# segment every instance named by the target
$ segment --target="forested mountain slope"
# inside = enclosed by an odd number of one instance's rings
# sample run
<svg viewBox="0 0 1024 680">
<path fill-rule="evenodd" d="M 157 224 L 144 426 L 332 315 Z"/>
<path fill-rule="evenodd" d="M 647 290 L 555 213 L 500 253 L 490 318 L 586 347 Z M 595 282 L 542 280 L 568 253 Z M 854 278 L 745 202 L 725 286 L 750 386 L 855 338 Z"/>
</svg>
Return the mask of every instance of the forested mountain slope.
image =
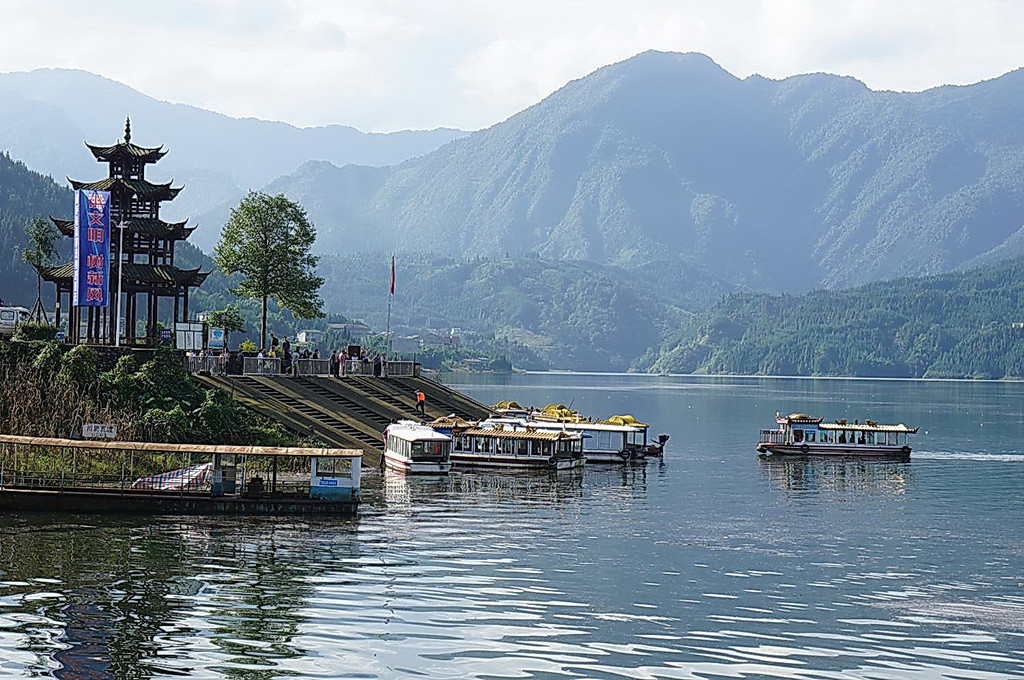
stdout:
<svg viewBox="0 0 1024 680">
<path fill-rule="evenodd" d="M 675 341 L 667 343 L 659 359 L 642 366 L 656 371 L 780 375 L 829 375 L 984 378 L 1024 377 L 1024 327 L 1014 326 L 1024 321 L 1024 258 L 1017 258 L 989 268 L 917 279 L 902 279 L 840 291 L 817 291 L 803 296 L 734 293 L 684 324 Z"/>
<path fill-rule="evenodd" d="M 35 300 L 36 278 L 34 270 L 22 260 L 22 252 L 27 245 L 25 230 L 28 223 L 33 217 L 45 217 L 50 214 L 64 216 L 73 213 L 73 199 L 71 191 L 58 185 L 50 179 L 32 171 L 5 153 L 0 153 L 0 254 L 0 296 L 6 303 L 30 307 Z M 52 286 L 44 285 L 44 303 L 48 309 L 54 309 Z M 61 243 L 62 252 L 70 253 L 70 243 Z"/>
<path fill-rule="evenodd" d="M 444 329 L 459 328 L 467 332 L 495 335 L 514 357 L 518 345 L 543 362 L 535 366 L 583 370 L 627 370 L 671 328 L 677 328 L 689 315 L 670 300 L 647 289 L 644 285 L 617 268 L 533 258 L 461 258 L 424 254 L 400 254 L 391 326 L 399 333 L 422 333 L 426 328 Z M 379 330 L 385 328 L 390 258 L 381 253 L 327 257 L 321 262 L 320 273 L 332 283 L 331 294 L 325 296 L 327 311 L 366 320 Z"/>
</svg>

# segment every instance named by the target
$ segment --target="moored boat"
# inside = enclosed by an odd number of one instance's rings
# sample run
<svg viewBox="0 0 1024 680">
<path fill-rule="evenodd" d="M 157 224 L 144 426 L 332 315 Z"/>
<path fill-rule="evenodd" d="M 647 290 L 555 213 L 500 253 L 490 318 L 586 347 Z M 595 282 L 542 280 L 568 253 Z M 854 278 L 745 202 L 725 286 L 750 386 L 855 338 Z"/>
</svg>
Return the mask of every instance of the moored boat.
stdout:
<svg viewBox="0 0 1024 680">
<path fill-rule="evenodd" d="M 583 454 L 583 438 L 580 433 L 568 431 L 546 431 L 530 428 L 517 429 L 500 423 L 469 423 L 456 418 L 439 418 L 428 425 L 452 436 L 451 460 L 456 467 L 502 467 L 562 470 L 582 468 L 585 460 Z"/>
<path fill-rule="evenodd" d="M 911 451 L 908 441 L 909 435 L 918 433 L 918 427 L 911 428 L 901 423 L 894 425 L 883 425 L 867 418 L 862 424 L 858 419 L 849 424 L 846 419 L 828 422 L 822 418 L 796 412 L 785 416 L 776 413 L 777 429 L 762 430 L 756 448 L 759 452 L 780 455 L 844 456 L 859 457 L 909 458 Z"/>
<path fill-rule="evenodd" d="M 447 474 L 453 466 L 450 459 L 451 437 L 428 426 L 409 420 L 403 420 L 388 426 L 385 430 L 385 447 L 383 458 L 387 467 L 409 473 L 418 474 Z"/>
<path fill-rule="evenodd" d="M 649 424 L 637 421 L 632 415 L 616 415 L 604 420 L 589 419 L 561 405 L 549 405 L 538 411 L 523 408 L 514 402 L 501 402 L 493 408 L 498 415 L 482 422 L 482 426 L 497 424 L 516 429 L 533 429 L 541 431 L 566 431 L 577 432 L 583 435 L 583 453 L 588 463 L 616 463 L 643 460 L 649 457 L 662 457 L 669 436 L 665 434 L 659 435 L 656 443 L 648 441 Z"/>
</svg>

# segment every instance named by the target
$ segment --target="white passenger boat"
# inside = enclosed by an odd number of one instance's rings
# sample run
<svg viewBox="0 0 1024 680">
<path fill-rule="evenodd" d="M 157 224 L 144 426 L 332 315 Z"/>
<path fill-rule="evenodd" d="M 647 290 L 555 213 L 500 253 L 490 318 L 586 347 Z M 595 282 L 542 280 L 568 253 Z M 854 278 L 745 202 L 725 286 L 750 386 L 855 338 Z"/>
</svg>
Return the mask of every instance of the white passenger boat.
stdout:
<svg viewBox="0 0 1024 680">
<path fill-rule="evenodd" d="M 408 420 L 403 420 L 388 426 L 385 430 L 385 440 L 384 461 L 386 466 L 393 469 L 415 474 L 447 474 L 452 466 L 450 455 L 451 447 L 451 437 L 428 426 Z"/>
<path fill-rule="evenodd" d="M 565 431 L 544 431 L 531 428 L 518 429 L 499 423 L 481 423 L 475 424 L 451 418 L 441 418 L 429 424 L 443 433 L 450 432 L 452 441 L 451 458 L 456 467 L 492 467 L 535 468 L 561 470 L 582 468 L 584 463 L 582 435 L 577 432 Z"/>
<path fill-rule="evenodd" d="M 883 425 L 871 420 L 849 422 L 845 419 L 826 423 L 823 418 L 798 413 L 782 416 L 776 413 L 778 428 L 762 430 L 756 447 L 759 452 L 777 455 L 795 455 L 909 458 L 911 451 L 907 436 L 918 433 L 918 428 L 911 428 L 901 423 L 894 425 Z"/>
<path fill-rule="evenodd" d="M 482 422 L 481 426 L 500 424 L 507 428 L 522 429 L 530 428 L 541 431 L 563 431 L 577 432 L 583 435 L 583 453 L 588 463 L 618 463 L 662 456 L 669 436 L 665 434 L 659 435 L 657 443 L 647 441 L 649 425 L 638 421 L 631 415 L 613 416 L 605 420 L 594 420 L 585 418 L 561 405 L 550 405 L 540 410 L 524 409 L 514 402 L 501 402 L 495 408 L 496 416 Z"/>
</svg>

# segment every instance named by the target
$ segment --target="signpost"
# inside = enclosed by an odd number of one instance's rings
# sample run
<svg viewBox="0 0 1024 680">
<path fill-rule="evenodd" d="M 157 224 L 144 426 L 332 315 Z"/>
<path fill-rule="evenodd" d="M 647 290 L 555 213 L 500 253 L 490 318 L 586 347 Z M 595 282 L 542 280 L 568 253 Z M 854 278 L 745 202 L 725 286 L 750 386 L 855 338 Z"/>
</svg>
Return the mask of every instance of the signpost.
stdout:
<svg viewBox="0 0 1024 680">
<path fill-rule="evenodd" d="M 86 439 L 101 439 L 99 438 L 114 439 L 117 437 L 117 426 L 112 424 L 88 423 L 84 423 L 82 429 L 82 436 Z"/>
<path fill-rule="evenodd" d="M 223 349 L 225 346 L 225 332 L 223 328 L 210 327 L 209 332 L 208 341 L 207 345 L 209 349 Z"/>
</svg>

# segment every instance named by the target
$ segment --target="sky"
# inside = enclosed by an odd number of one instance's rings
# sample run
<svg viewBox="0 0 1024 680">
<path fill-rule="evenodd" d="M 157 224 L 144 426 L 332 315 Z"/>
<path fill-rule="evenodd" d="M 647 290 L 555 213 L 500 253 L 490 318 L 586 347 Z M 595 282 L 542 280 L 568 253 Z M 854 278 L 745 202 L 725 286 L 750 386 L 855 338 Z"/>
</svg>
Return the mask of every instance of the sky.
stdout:
<svg viewBox="0 0 1024 680">
<path fill-rule="evenodd" d="M 1024 65 L 1024 0 L 461 0 L 178 0 L 171 2 L 123 0 L 0 0 L 0 72 L 74 67 L 117 80 L 158 99 L 195 105 L 233 116 L 281 120 L 302 126 L 344 123 L 368 132 L 453 127 L 470 130 L 490 126 L 533 104 L 575 78 L 648 49 L 704 53 L 739 78 L 756 73 L 772 78 L 821 71 L 856 77 L 874 89 L 917 91 L 944 84 L 965 84 L 992 78 Z"/>
</svg>

